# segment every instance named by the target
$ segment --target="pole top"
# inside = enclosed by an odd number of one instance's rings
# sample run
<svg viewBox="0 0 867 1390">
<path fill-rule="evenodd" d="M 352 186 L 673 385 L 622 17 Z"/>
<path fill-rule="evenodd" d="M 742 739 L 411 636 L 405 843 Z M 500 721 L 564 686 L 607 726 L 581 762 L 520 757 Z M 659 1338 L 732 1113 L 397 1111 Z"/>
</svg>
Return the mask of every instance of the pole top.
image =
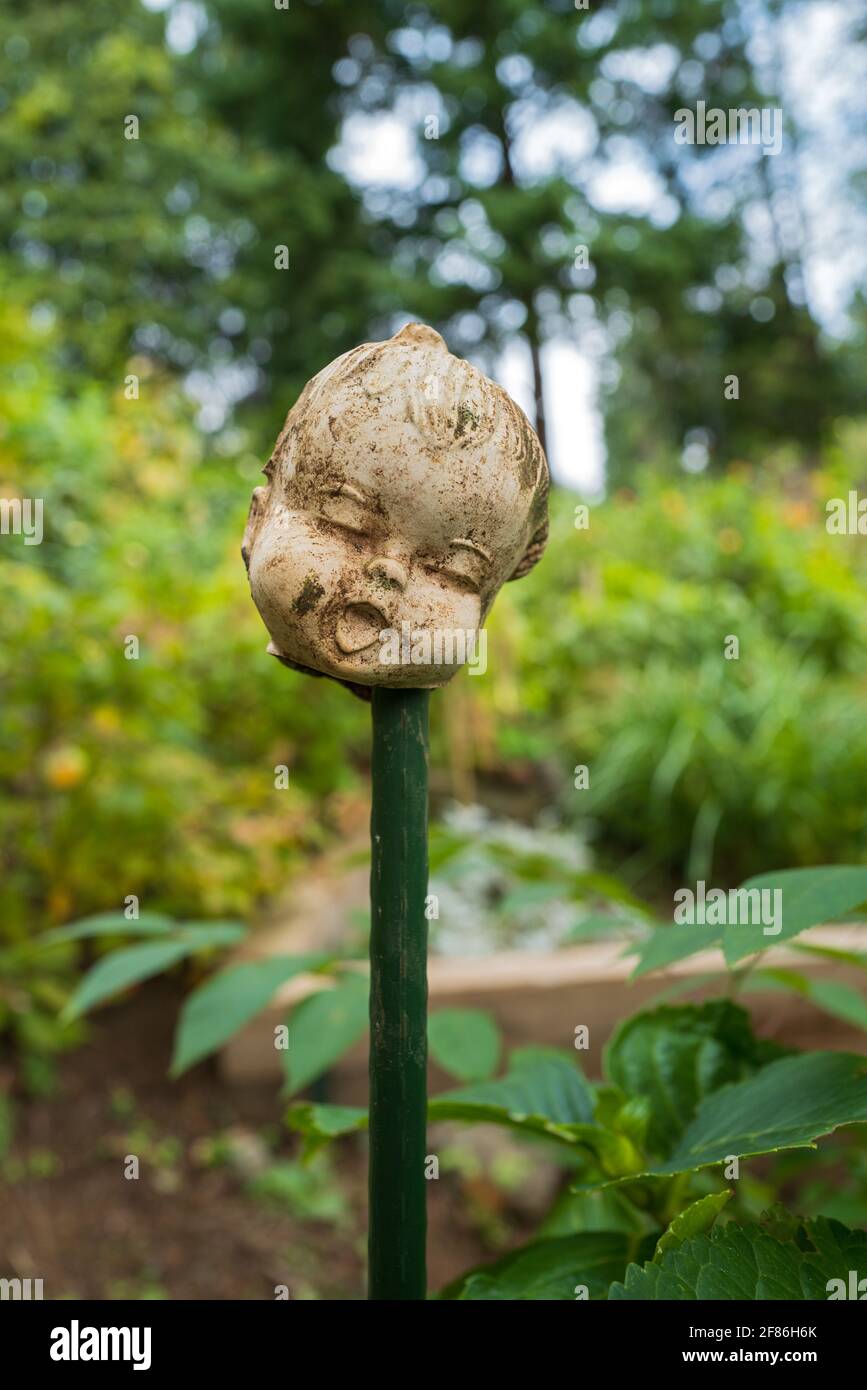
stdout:
<svg viewBox="0 0 867 1390">
<path fill-rule="evenodd" d="M 309 381 L 289 414 L 265 470 L 267 484 L 254 490 L 242 549 L 254 601 L 272 638 L 267 650 L 295 669 L 329 676 L 368 696 L 370 686 L 434 688 L 445 684 L 465 661 L 480 667 L 485 618 L 503 582 L 524 576 L 542 554 L 547 535 L 548 466 L 540 442 L 522 411 L 499 385 L 468 363 L 450 354 L 442 336 L 424 323 L 410 323 L 385 342 L 365 343 L 338 358 Z"/>
</svg>

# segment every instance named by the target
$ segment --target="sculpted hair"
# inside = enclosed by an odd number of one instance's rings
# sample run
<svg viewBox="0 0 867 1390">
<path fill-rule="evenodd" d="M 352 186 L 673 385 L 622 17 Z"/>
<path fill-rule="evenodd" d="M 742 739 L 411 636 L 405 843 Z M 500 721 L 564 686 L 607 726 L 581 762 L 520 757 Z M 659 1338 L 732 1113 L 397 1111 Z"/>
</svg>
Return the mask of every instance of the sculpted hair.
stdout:
<svg viewBox="0 0 867 1390">
<path fill-rule="evenodd" d="M 509 579 L 524 577 L 542 556 L 548 536 L 547 508 L 550 477 L 544 451 L 527 418 L 504 389 L 491 382 L 472 365 L 451 355 L 441 335 L 424 324 L 410 324 L 390 340 L 363 344 L 338 357 L 309 382 L 290 411 L 264 472 L 270 482 L 277 472 L 287 483 L 300 467 L 326 467 L 329 451 L 346 435 L 379 438 L 385 417 L 413 431 L 435 467 L 438 454 L 458 449 L 471 456 L 508 459 L 523 489 L 533 493 L 529 509 L 530 533 L 526 549 Z M 394 370 L 395 350 L 403 349 L 399 371 Z M 362 379 L 365 387 L 361 406 L 356 388 Z"/>
</svg>

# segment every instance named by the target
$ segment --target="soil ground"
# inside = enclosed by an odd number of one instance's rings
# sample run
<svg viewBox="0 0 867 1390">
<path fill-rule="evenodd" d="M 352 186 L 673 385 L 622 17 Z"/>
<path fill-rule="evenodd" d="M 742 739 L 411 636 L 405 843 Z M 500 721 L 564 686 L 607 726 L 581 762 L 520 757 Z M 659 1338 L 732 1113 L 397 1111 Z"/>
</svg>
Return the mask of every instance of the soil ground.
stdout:
<svg viewBox="0 0 867 1390">
<path fill-rule="evenodd" d="M 44 1298 L 272 1299 L 277 1285 L 286 1285 L 291 1299 L 356 1299 L 364 1297 L 366 1225 L 366 1151 L 360 1138 L 331 1149 L 327 1173 L 306 1192 L 304 1173 L 294 1162 L 298 1141 L 279 1123 L 284 1104 L 273 1087 L 228 1088 L 208 1062 L 174 1082 L 167 1077 L 172 1033 L 183 995 L 175 982 L 159 979 L 92 1021 L 88 1042 L 61 1060 L 57 1093 L 49 1099 L 16 1101 L 13 1137 L 0 1184 L 0 1276 L 43 1279 Z M 502 1191 L 477 1171 L 474 1176 L 447 1174 L 429 1190 L 429 1287 L 436 1289 L 470 1266 L 496 1258 L 496 1246 L 526 1237 L 530 1228 L 526 1213 L 511 1211 Z M 252 1194 L 249 1181 L 270 1184 L 272 1197 Z M 126 1177 L 132 1156 L 139 1159 L 139 1178 Z"/>
</svg>

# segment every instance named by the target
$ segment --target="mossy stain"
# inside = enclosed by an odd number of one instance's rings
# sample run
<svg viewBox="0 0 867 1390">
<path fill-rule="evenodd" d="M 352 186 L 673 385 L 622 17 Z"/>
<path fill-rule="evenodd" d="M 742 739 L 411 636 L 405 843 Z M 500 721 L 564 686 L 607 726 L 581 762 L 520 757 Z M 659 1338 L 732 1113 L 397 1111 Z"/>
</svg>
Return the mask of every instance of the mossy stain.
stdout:
<svg viewBox="0 0 867 1390">
<path fill-rule="evenodd" d="M 293 602 L 293 611 L 300 616 L 304 616 L 314 608 L 325 591 L 315 575 L 310 574 L 305 579 L 301 590 Z"/>
</svg>

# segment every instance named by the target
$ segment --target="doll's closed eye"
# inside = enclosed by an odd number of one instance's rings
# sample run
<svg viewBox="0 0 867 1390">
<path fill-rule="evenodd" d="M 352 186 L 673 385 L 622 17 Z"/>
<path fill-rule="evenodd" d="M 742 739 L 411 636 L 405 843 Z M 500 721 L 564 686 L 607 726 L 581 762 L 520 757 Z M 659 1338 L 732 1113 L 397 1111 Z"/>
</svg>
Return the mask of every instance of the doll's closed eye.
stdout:
<svg viewBox="0 0 867 1390">
<path fill-rule="evenodd" d="M 320 498 L 319 505 L 320 517 L 330 525 L 357 536 L 368 536 L 373 534 L 376 528 L 375 521 L 375 514 L 362 495 L 348 484 L 342 484 L 326 493 Z"/>
<path fill-rule="evenodd" d="M 452 542 L 444 561 L 438 568 L 440 573 L 447 579 L 461 587 L 477 593 L 481 591 L 488 576 L 490 564 L 490 558 L 482 548 L 467 540 L 460 539 Z"/>
</svg>

